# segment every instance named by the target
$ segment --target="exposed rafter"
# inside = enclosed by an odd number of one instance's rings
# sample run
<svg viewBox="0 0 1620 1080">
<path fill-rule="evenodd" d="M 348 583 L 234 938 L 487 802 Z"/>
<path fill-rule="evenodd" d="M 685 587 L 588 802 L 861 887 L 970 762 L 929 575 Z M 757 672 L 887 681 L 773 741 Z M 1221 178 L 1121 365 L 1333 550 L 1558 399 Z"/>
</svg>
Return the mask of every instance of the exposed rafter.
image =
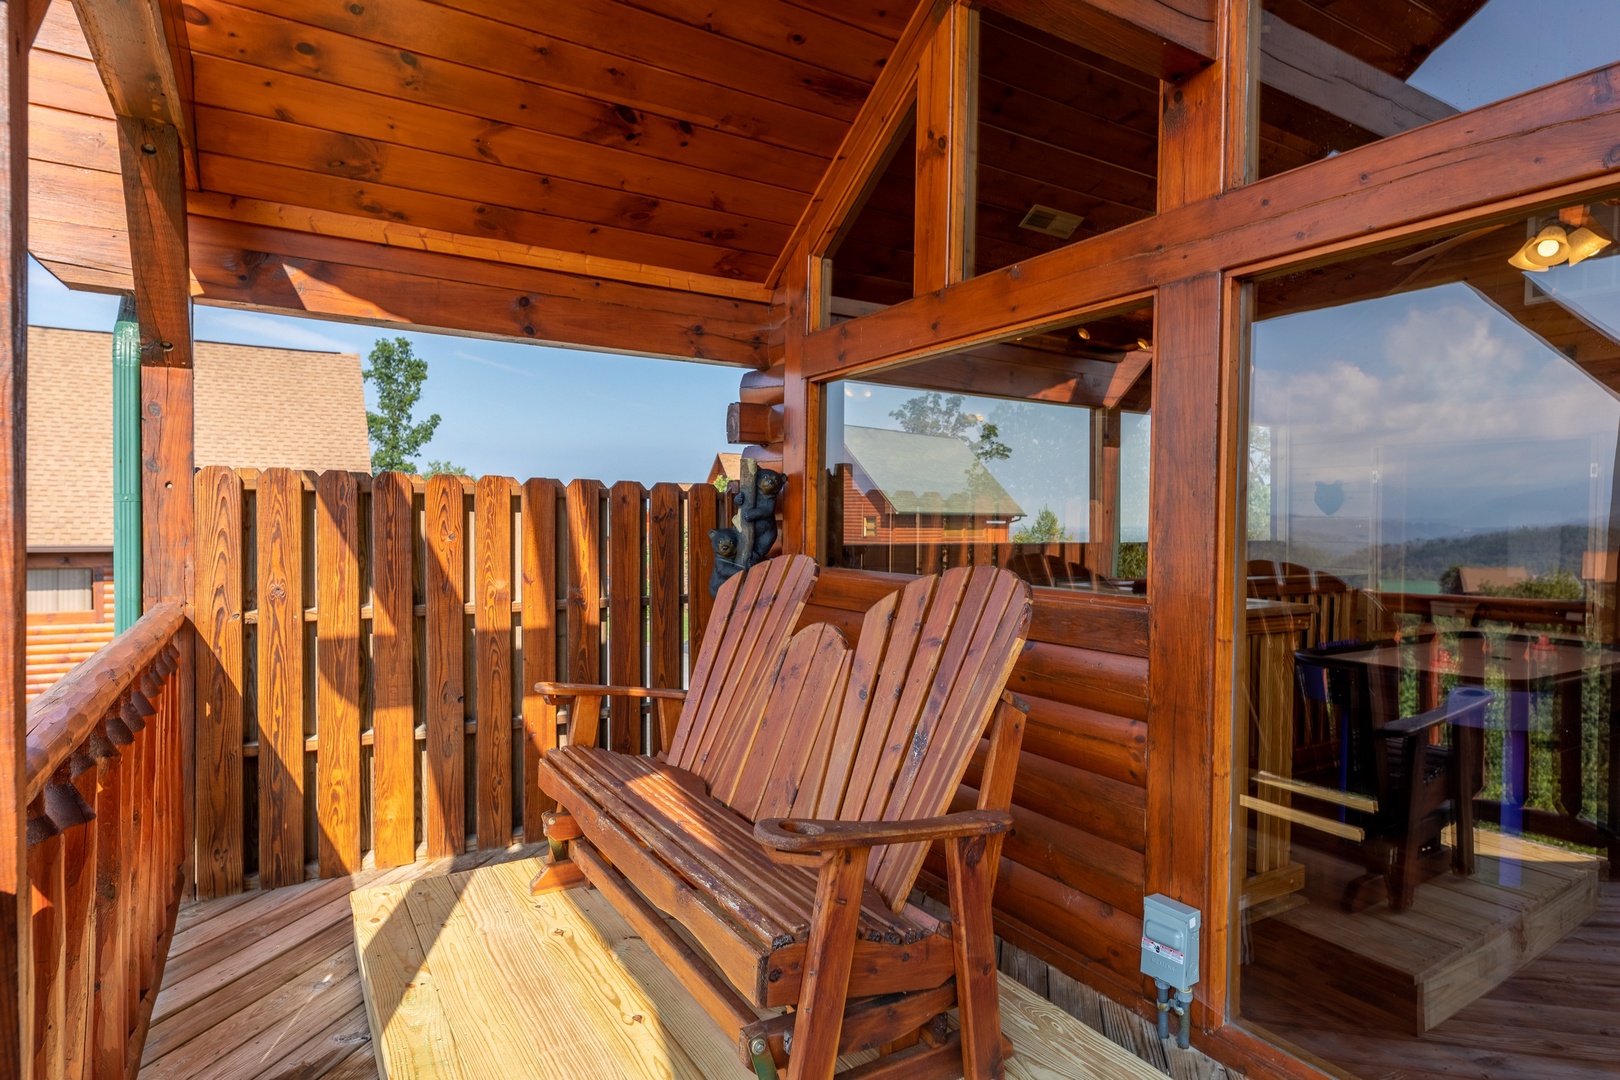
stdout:
<svg viewBox="0 0 1620 1080">
<path fill-rule="evenodd" d="M 186 183 L 193 188 L 199 186 L 190 98 L 188 91 L 189 50 L 185 43 L 184 23 L 168 0 L 75 0 L 74 5 L 115 113 L 121 117 L 170 125 L 176 129 L 184 156 Z"/>
</svg>

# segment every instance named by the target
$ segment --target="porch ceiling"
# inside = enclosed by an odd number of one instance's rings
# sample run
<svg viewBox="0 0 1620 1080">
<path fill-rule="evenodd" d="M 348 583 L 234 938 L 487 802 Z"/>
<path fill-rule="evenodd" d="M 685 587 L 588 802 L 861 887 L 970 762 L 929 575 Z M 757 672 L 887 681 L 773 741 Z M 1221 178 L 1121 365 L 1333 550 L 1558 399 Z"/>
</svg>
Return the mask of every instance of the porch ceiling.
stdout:
<svg viewBox="0 0 1620 1080">
<path fill-rule="evenodd" d="M 165 17 L 169 65 L 183 106 L 195 296 L 213 302 L 745 363 L 763 360 L 768 276 L 917 5 L 917 0 L 570 0 L 529 18 L 502 0 L 398 0 L 336 4 L 308 0 L 150 0 Z M 1044 0 L 987 0 L 985 74 L 992 103 L 978 198 L 979 247 L 989 265 L 1021 260 L 1052 246 L 1017 225 L 1028 203 L 1064 194 L 1086 210 L 1087 229 L 1118 225 L 1154 212 L 1156 79 L 1009 22 L 1010 15 L 1063 32 L 1063 7 Z M 69 0 L 54 0 L 31 59 L 32 252 L 73 288 L 129 289 L 131 279 L 113 112 Z M 1265 8 L 1390 74 L 1405 76 L 1484 0 L 1265 0 Z M 888 271 L 910 260 L 909 167 L 895 162 L 840 270 L 906 292 Z M 620 333 L 580 291 L 621 308 L 671 316 Z M 537 318 L 532 300 L 559 295 L 576 302 Z M 580 277 L 613 282 L 608 297 Z M 102 67 L 130 63 L 126 48 Z"/>
</svg>

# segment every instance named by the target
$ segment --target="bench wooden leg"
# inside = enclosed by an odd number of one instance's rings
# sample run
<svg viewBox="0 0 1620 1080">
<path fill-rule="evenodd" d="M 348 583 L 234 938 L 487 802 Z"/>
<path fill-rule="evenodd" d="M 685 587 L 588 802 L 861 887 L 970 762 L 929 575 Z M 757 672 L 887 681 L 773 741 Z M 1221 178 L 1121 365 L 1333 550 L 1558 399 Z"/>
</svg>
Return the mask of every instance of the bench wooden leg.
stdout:
<svg viewBox="0 0 1620 1080">
<path fill-rule="evenodd" d="M 1000 1031 L 997 969 L 991 907 L 991 895 L 1002 837 L 973 836 L 946 842 L 946 849 L 957 989 L 960 1014 L 963 1075 L 978 1080 L 999 1080 L 1005 1075 Z"/>
<path fill-rule="evenodd" d="M 531 895 L 574 887 L 585 883 L 585 878 L 578 865 L 569 858 L 568 846 L 570 841 L 580 838 L 582 834 L 577 822 L 565 810 L 549 811 L 541 816 L 550 848 L 550 852 L 540 873 L 531 884 Z"/>
<path fill-rule="evenodd" d="M 800 998 L 795 1020 L 787 1074 L 788 1080 L 831 1080 L 835 1071 L 869 852 L 869 848 L 849 848 L 828 853 L 820 867 Z"/>
</svg>

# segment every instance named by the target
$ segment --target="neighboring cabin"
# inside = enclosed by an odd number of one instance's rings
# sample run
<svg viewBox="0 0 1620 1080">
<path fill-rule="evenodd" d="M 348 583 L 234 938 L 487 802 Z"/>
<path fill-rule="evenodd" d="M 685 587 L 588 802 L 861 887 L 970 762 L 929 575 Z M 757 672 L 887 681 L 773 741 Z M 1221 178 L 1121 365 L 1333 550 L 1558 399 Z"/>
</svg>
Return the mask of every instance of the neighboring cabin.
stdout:
<svg viewBox="0 0 1620 1080">
<path fill-rule="evenodd" d="M 34 696 L 113 637 L 112 551 L 113 521 L 111 334 L 31 326 L 28 332 L 28 694 Z M 197 342 L 195 370 L 196 463 L 262 468 L 276 466 L 321 470 L 335 468 L 370 472 L 370 456 L 359 355 Z"/>
<path fill-rule="evenodd" d="M 1025 516 L 1024 510 L 979 461 L 961 438 L 846 425 L 842 473 L 844 540 L 845 544 L 936 543 L 993 543 L 1009 541 L 1011 522 Z"/>
</svg>

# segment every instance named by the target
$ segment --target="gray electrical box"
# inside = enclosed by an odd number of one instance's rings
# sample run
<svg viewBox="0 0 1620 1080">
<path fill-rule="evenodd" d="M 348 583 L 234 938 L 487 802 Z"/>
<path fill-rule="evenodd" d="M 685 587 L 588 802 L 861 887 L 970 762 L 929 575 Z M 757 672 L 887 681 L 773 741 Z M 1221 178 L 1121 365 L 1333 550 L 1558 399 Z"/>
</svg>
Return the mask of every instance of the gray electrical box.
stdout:
<svg viewBox="0 0 1620 1080">
<path fill-rule="evenodd" d="M 1198 910 L 1160 894 L 1145 897 L 1141 961 L 1141 970 L 1145 975 L 1164 981 L 1177 990 L 1188 991 L 1198 979 L 1200 914 Z"/>
</svg>

